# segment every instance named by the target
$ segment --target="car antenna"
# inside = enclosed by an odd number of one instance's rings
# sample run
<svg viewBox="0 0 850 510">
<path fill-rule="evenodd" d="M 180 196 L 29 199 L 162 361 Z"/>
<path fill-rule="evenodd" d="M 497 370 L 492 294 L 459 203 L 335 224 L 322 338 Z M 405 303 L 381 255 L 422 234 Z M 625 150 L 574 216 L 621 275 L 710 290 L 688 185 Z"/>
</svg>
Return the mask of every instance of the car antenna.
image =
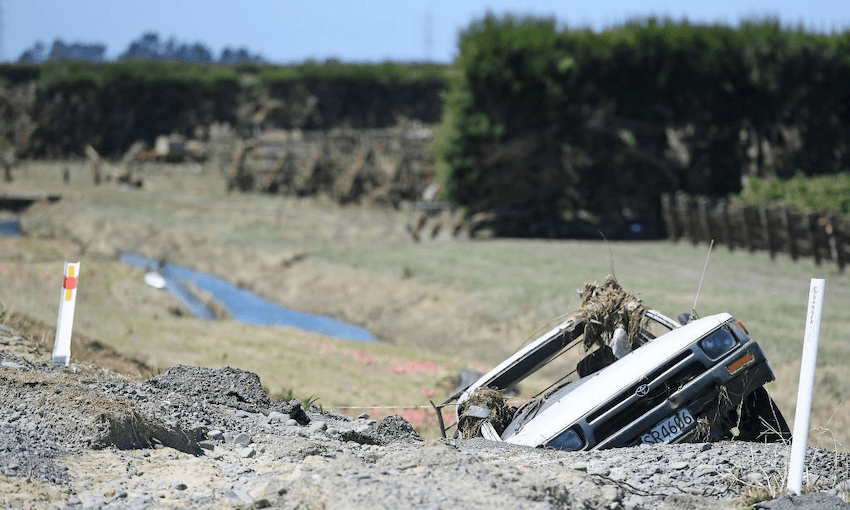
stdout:
<svg viewBox="0 0 850 510">
<path fill-rule="evenodd" d="M 713 247 L 714 241 L 712 238 L 710 244 L 706 257 L 703 270 L 698 287 L 693 306 L 692 311 L 692 318 L 699 318 L 696 312 L 696 306 L 699 295 L 703 281 L 705 275 L 710 254 Z"/>
<path fill-rule="evenodd" d="M 610 244 L 604 234 L 601 230 L 597 229 L 597 231 L 603 239 L 607 248 L 608 248 L 610 261 L 611 265 L 611 274 L 615 281 L 617 281 L 615 272 L 615 268 L 613 252 L 611 248 Z"/>
</svg>

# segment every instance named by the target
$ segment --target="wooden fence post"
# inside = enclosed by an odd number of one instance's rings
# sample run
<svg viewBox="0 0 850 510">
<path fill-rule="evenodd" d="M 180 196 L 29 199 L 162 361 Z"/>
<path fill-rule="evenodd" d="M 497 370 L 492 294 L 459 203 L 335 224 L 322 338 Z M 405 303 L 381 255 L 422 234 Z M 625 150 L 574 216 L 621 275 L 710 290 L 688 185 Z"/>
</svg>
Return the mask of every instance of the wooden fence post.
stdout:
<svg viewBox="0 0 850 510">
<path fill-rule="evenodd" d="M 731 253 L 735 248 L 735 241 L 731 224 L 728 201 L 724 199 L 719 202 L 718 206 L 720 209 L 721 223 L 723 231 L 723 238 L 728 242 L 728 248 Z"/>
<path fill-rule="evenodd" d="M 665 224 L 668 239 L 669 239 L 675 242 L 679 240 L 680 235 L 679 228 L 677 224 L 677 218 L 672 195 L 669 193 L 664 193 L 661 197 L 662 213 Z"/>
<path fill-rule="evenodd" d="M 798 257 L 797 247 L 793 229 L 793 225 L 789 213 L 788 207 L 782 207 L 782 215 L 783 225 L 788 241 L 789 252 L 793 261 L 796 261 Z"/>
<path fill-rule="evenodd" d="M 683 222 L 686 227 L 686 234 L 692 244 L 696 245 L 698 242 L 693 215 L 691 200 L 691 197 L 683 193 L 676 196 L 677 207 L 683 217 Z"/>
<path fill-rule="evenodd" d="M 755 248 L 752 237 L 753 233 L 750 228 L 749 215 L 750 206 L 746 204 L 741 204 L 736 208 L 736 212 L 739 216 L 739 222 L 743 243 L 749 252 L 754 252 Z"/>
<path fill-rule="evenodd" d="M 773 233 L 771 229 L 769 211 L 766 207 L 763 206 L 759 208 L 760 223 L 760 227 L 767 245 L 771 259 L 775 259 L 776 253 L 776 245 Z"/>
<path fill-rule="evenodd" d="M 811 242 L 811 249 L 815 264 L 819 266 L 821 264 L 820 239 L 817 216 L 814 212 L 808 211 L 806 214 L 806 218 L 809 235 Z"/>
<path fill-rule="evenodd" d="M 839 234 L 835 224 L 835 217 L 834 213 L 828 213 L 826 217 L 827 222 L 826 227 L 826 232 L 828 236 L 830 249 L 832 255 L 832 259 L 838 264 L 839 271 L 843 272 L 845 262 Z"/>
<path fill-rule="evenodd" d="M 708 197 L 699 197 L 697 198 L 699 221 L 700 224 L 701 240 L 708 242 L 713 239 L 708 210 Z"/>
</svg>

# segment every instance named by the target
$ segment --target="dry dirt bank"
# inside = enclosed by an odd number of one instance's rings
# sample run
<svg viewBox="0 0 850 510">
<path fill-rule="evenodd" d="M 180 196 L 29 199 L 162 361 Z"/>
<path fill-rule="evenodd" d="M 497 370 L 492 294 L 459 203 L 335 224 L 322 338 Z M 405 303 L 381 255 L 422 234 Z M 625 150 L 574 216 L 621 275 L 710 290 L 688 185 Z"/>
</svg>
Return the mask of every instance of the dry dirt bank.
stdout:
<svg viewBox="0 0 850 510">
<path fill-rule="evenodd" d="M 408 423 L 396 416 L 377 422 L 364 415 L 354 420 L 331 410 L 303 409 L 301 402 L 268 399 L 256 374 L 227 367 L 218 370 L 177 365 L 149 380 L 134 380 L 93 364 L 52 365 L 44 345 L 28 333 L 30 326 L 20 317 L 0 323 L 0 506 L 8 508 L 311 508 L 545 508 L 674 509 L 729 508 L 780 494 L 787 446 L 732 442 L 621 449 L 586 454 L 513 447 L 481 440 L 422 441 Z M 769 508 L 850 508 L 841 498 L 850 488 L 850 456 L 810 449 L 806 485 L 813 492 L 801 497 L 782 497 L 769 502 Z"/>
</svg>

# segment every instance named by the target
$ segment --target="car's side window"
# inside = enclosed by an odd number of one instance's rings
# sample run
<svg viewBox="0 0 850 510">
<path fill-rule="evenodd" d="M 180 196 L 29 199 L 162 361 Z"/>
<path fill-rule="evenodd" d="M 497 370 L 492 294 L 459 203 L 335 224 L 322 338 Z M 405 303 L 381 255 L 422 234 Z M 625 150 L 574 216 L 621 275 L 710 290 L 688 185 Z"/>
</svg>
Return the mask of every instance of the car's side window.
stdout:
<svg viewBox="0 0 850 510">
<path fill-rule="evenodd" d="M 641 331 L 641 335 L 643 338 L 643 344 L 673 330 L 667 325 L 648 317 L 643 320 Z"/>
</svg>

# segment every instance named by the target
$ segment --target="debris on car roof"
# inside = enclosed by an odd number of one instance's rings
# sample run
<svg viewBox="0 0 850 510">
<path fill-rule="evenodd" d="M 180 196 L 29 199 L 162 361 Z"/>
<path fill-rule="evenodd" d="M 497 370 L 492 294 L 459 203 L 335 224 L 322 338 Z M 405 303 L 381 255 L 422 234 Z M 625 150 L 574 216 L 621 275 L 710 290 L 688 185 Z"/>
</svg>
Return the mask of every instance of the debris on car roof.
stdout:
<svg viewBox="0 0 850 510">
<path fill-rule="evenodd" d="M 636 295 L 626 292 L 612 276 L 608 276 L 602 286 L 592 283 L 586 283 L 581 296 L 580 306 L 576 316 L 577 322 L 584 323 L 585 346 L 590 348 L 594 342 L 599 346 L 610 345 L 616 340 L 618 330 L 626 333 L 628 340 L 628 351 L 638 347 L 640 324 L 648 309 Z"/>
</svg>

